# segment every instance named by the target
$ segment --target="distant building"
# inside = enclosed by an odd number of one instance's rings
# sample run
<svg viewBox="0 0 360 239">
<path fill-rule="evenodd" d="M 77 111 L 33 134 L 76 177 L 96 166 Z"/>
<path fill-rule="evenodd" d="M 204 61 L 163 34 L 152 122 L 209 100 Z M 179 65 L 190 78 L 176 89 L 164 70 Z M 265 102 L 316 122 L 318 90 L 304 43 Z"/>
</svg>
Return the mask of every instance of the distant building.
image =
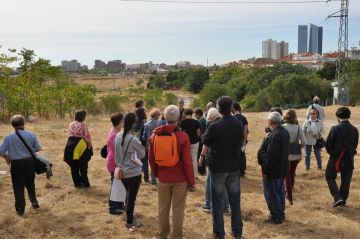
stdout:
<svg viewBox="0 0 360 239">
<path fill-rule="evenodd" d="M 320 27 L 313 24 L 309 24 L 309 49 L 308 47 L 309 52 L 317 52 L 320 54 L 322 54 L 322 50 L 323 34 L 323 27 Z"/>
<path fill-rule="evenodd" d="M 309 26 L 305 25 L 298 25 L 298 53 L 304 53 L 309 52 L 311 53 L 316 52 L 320 54 L 322 54 L 323 34 L 323 27 L 317 26 L 313 24 L 309 24 Z"/>
<path fill-rule="evenodd" d="M 308 26 L 306 25 L 299 25 L 298 28 L 298 53 L 300 53 L 307 52 L 308 50 L 308 43 L 307 45 L 308 37 Z"/>
<path fill-rule="evenodd" d="M 287 55 L 288 55 L 288 51 L 289 47 L 288 48 L 288 43 L 283 41 L 279 42 L 276 41 L 271 39 L 267 39 L 269 40 L 262 41 L 262 58 L 270 58 L 276 60 L 278 60 Z"/>
<path fill-rule="evenodd" d="M 180 69 L 190 68 L 191 66 L 191 62 L 189 61 L 180 61 L 176 63 L 176 66 L 179 70 Z"/>
<path fill-rule="evenodd" d="M 73 73 L 86 71 L 88 70 L 87 66 L 82 66 L 77 60 L 73 60 L 67 61 L 68 60 L 64 60 L 61 62 L 61 66 L 63 70 L 63 71 Z"/>
<path fill-rule="evenodd" d="M 119 60 L 108 61 L 108 63 L 105 62 L 101 60 L 95 60 L 94 70 L 99 71 L 103 71 L 109 73 L 120 73 L 124 71 L 125 69 L 126 64 Z"/>
<path fill-rule="evenodd" d="M 360 60 L 360 47 L 352 47 L 348 52 L 348 56 L 350 59 L 359 60 Z"/>
</svg>

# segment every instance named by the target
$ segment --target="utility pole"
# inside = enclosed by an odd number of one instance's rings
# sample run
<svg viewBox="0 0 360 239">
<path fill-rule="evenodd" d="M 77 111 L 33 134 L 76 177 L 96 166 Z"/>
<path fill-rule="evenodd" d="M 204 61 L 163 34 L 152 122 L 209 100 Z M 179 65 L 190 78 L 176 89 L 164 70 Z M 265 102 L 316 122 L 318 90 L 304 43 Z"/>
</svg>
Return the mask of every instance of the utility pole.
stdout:
<svg viewBox="0 0 360 239">
<path fill-rule="evenodd" d="M 349 86 L 348 88 L 349 80 L 349 69 L 348 46 L 348 22 L 349 4 L 349 0 L 341 0 L 341 9 L 338 11 L 328 16 L 327 19 L 332 18 L 340 18 L 339 26 L 338 49 L 338 55 L 336 65 L 336 81 L 333 85 L 334 89 L 334 104 L 339 103 L 337 104 L 344 105 L 349 105 Z M 329 3 L 332 0 L 328 0 Z"/>
</svg>

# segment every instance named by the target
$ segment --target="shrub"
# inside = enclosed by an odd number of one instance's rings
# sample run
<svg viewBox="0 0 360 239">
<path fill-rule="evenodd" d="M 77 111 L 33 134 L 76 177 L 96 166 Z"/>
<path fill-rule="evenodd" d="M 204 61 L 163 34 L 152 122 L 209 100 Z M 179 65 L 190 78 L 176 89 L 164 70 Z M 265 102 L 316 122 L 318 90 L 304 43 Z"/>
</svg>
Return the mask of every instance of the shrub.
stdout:
<svg viewBox="0 0 360 239">
<path fill-rule="evenodd" d="M 163 97 L 164 99 L 164 104 L 168 105 L 175 104 L 176 106 L 178 99 L 178 98 L 175 94 L 171 93 L 164 93 Z"/>
</svg>

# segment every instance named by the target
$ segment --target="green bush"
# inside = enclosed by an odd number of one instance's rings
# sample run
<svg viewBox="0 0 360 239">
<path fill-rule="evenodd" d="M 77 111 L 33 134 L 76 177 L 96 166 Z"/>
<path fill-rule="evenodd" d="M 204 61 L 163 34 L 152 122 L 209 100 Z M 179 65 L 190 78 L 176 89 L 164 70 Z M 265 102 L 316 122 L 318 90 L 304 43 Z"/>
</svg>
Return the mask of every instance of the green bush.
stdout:
<svg viewBox="0 0 360 239">
<path fill-rule="evenodd" d="M 123 111 L 122 110 L 121 105 L 120 105 L 124 98 L 121 96 L 117 94 L 112 94 L 101 97 L 100 99 L 104 107 L 106 113 L 110 113 Z"/>
<path fill-rule="evenodd" d="M 178 100 L 178 98 L 175 94 L 171 93 L 164 93 L 163 97 L 164 99 L 164 104 L 169 105 L 173 104 L 176 105 Z"/>
<path fill-rule="evenodd" d="M 161 104 L 162 102 L 162 90 L 158 89 L 147 89 L 145 92 L 144 99 L 146 107 L 155 107 L 157 104 Z"/>
<path fill-rule="evenodd" d="M 205 85 L 205 86 L 202 90 L 199 95 L 199 99 L 202 107 L 205 107 L 208 102 L 216 102 L 217 99 L 222 96 L 227 95 L 233 97 L 233 93 L 229 87 L 225 84 L 212 83 L 212 82 Z"/>
</svg>

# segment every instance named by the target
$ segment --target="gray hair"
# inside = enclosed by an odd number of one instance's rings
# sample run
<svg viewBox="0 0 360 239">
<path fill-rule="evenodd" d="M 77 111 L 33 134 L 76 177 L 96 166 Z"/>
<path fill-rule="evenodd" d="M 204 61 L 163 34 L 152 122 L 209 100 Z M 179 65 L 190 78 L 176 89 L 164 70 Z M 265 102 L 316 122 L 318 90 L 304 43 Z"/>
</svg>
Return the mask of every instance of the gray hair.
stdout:
<svg viewBox="0 0 360 239">
<path fill-rule="evenodd" d="M 167 123 L 172 124 L 178 122 L 179 118 L 180 118 L 180 114 L 179 109 L 177 106 L 173 105 L 170 105 L 166 107 L 164 111 L 164 116 Z"/>
<path fill-rule="evenodd" d="M 313 99 L 313 103 L 319 103 L 320 102 L 320 98 L 317 96 L 316 95 Z"/>
<path fill-rule="evenodd" d="M 20 115 L 15 115 L 11 118 L 10 122 L 12 126 L 16 129 L 16 128 L 23 127 L 25 124 L 25 120 L 24 116 Z"/>
<path fill-rule="evenodd" d="M 276 112 L 272 112 L 268 115 L 267 119 L 271 121 L 271 123 L 281 125 L 281 121 L 282 121 L 280 113 Z"/>
<path fill-rule="evenodd" d="M 207 121 L 210 122 L 211 122 L 221 117 L 221 116 L 217 108 L 210 108 L 207 113 Z"/>
</svg>

